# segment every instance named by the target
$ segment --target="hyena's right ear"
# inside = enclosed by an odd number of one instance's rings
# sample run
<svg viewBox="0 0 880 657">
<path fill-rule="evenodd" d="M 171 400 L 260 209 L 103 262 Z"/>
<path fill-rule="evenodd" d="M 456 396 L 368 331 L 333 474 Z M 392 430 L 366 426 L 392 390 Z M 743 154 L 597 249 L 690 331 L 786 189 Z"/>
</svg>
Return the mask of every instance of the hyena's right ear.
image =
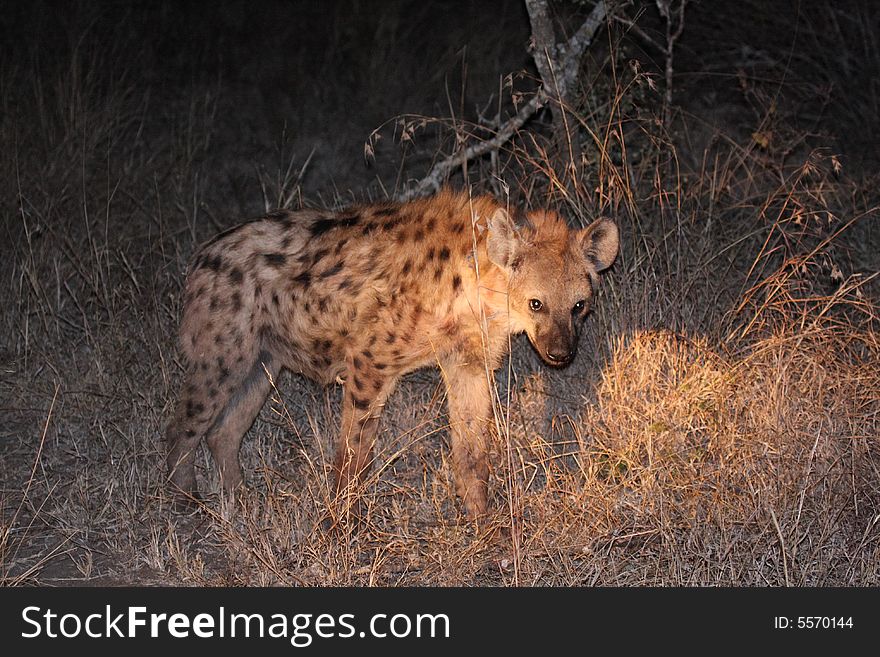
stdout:
<svg viewBox="0 0 880 657">
<path fill-rule="evenodd" d="M 487 244 L 488 256 L 492 262 L 503 269 L 508 270 L 514 268 L 521 241 L 513 221 L 508 212 L 502 208 L 498 208 L 488 221 L 488 231 Z"/>
</svg>

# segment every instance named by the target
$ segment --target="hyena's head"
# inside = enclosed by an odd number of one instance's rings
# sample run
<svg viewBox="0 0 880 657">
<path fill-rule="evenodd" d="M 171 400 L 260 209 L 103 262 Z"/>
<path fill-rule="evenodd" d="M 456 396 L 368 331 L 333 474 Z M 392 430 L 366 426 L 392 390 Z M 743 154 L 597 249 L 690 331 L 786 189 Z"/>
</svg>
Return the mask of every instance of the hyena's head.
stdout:
<svg viewBox="0 0 880 657">
<path fill-rule="evenodd" d="M 508 301 L 512 330 L 526 332 L 531 342 L 543 360 L 550 365 L 561 367 L 571 362 L 575 355 L 581 323 L 590 308 L 599 273 L 611 266 L 618 252 L 618 229 L 609 219 L 599 219 L 584 229 L 572 231 L 557 214 L 550 212 L 534 212 L 527 215 L 528 224 L 517 229 L 508 213 L 500 209 L 489 219 L 487 245 L 489 259 L 509 276 Z"/>
</svg>

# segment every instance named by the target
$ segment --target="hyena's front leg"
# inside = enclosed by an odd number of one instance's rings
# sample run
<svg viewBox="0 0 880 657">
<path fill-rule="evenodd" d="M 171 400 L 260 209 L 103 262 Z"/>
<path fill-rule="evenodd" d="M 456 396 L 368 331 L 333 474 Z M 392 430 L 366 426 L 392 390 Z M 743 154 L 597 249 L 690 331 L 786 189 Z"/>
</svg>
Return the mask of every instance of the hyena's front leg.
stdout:
<svg viewBox="0 0 880 657">
<path fill-rule="evenodd" d="M 362 359 L 355 357 L 350 365 L 346 379 L 342 413 L 341 431 L 338 440 L 334 468 L 336 476 L 336 496 L 351 494 L 353 484 L 362 480 L 369 468 L 379 423 L 379 418 L 386 399 L 393 387 L 394 381 L 381 374 Z"/>
<path fill-rule="evenodd" d="M 469 516 L 478 517 L 486 512 L 488 489 L 488 425 L 491 408 L 490 390 L 485 368 L 458 364 L 445 364 L 441 368 L 446 385 L 450 424 L 452 455 L 457 491 Z"/>
</svg>

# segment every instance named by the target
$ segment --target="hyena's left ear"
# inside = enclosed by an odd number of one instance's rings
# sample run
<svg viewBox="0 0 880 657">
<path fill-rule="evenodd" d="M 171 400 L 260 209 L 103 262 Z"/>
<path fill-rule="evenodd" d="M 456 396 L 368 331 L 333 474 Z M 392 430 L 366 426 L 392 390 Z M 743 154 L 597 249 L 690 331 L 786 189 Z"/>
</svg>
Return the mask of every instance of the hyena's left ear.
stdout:
<svg viewBox="0 0 880 657">
<path fill-rule="evenodd" d="M 503 269 L 511 269 L 514 265 L 521 242 L 514 223 L 508 212 L 502 208 L 498 208 L 488 221 L 488 231 L 487 244 L 488 256 L 492 262 Z"/>
<path fill-rule="evenodd" d="M 614 222 L 605 218 L 600 218 L 578 233 L 578 239 L 582 250 L 589 263 L 598 273 L 610 267 L 617 255 L 619 247 L 619 239 L 618 228 Z"/>
</svg>

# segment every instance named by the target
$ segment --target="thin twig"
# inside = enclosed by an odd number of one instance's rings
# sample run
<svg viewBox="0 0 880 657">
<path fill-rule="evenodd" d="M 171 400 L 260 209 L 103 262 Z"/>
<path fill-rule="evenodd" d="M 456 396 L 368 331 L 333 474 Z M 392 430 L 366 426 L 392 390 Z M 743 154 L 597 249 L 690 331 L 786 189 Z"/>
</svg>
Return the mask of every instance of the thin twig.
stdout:
<svg viewBox="0 0 880 657">
<path fill-rule="evenodd" d="M 550 80 L 544 80 L 542 85 L 531 99 L 510 119 L 501 125 L 493 138 L 474 144 L 459 152 L 451 155 L 436 163 L 425 177 L 412 187 L 397 195 L 398 200 L 406 201 L 431 194 L 439 190 L 443 182 L 450 173 L 467 162 L 499 149 L 511 139 L 516 133 L 537 111 L 550 96 L 547 87 Z M 572 86 L 576 78 L 580 57 L 591 42 L 596 32 L 606 17 L 606 3 L 600 0 L 582 25 L 567 42 L 557 47 L 563 73 L 556 83 L 560 91 Z"/>
</svg>

